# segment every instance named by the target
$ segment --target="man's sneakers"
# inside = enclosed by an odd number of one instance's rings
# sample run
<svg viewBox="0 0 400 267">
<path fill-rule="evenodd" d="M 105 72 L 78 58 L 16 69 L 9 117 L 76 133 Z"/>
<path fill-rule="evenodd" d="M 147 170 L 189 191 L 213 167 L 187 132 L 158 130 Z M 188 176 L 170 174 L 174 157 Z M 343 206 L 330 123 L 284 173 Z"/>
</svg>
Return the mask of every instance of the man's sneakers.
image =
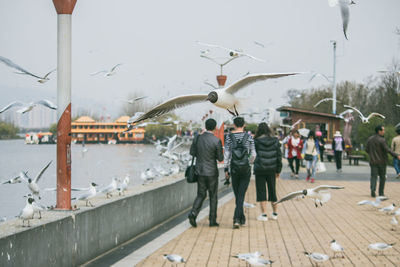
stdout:
<svg viewBox="0 0 400 267">
<path fill-rule="evenodd" d="M 371 191 L 371 197 L 376 197 L 376 193 L 373 191 Z"/>
<path fill-rule="evenodd" d="M 233 225 L 233 229 L 239 229 L 240 227 L 240 222 L 236 221 L 235 221 Z"/>
<path fill-rule="evenodd" d="M 271 217 L 273 220 L 277 220 L 278 218 L 278 214 L 274 212 L 275 213 L 272 213 Z"/>
<path fill-rule="evenodd" d="M 192 227 L 197 227 L 196 218 L 196 216 L 191 213 L 188 215 L 188 217 L 189 221 Z"/>
<path fill-rule="evenodd" d="M 296 174 L 292 172 L 290 175 L 291 178 L 292 176 L 292 179 L 295 175 Z"/>
<path fill-rule="evenodd" d="M 262 221 L 268 221 L 268 219 L 267 214 L 262 214 L 258 216 L 257 219 L 257 220 Z"/>
<path fill-rule="evenodd" d="M 219 225 L 219 223 L 215 222 L 210 222 L 209 226 L 212 227 L 218 227 Z"/>
<path fill-rule="evenodd" d="M 297 174 L 295 174 L 295 179 L 299 179 L 299 175 Z"/>
</svg>

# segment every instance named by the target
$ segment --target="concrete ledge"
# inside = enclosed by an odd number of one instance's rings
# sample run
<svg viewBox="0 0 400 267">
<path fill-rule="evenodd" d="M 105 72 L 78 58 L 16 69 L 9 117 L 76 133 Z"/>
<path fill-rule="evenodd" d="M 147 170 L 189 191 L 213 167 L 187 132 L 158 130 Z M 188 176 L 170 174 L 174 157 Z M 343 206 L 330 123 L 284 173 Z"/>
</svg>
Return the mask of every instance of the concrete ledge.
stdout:
<svg viewBox="0 0 400 267">
<path fill-rule="evenodd" d="M 133 190 L 129 195 L 106 201 L 104 196 L 99 197 L 93 201 L 97 207 L 65 212 L 55 211 L 46 212 L 41 221 L 33 220 L 31 228 L 22 228 L 18 219 L 0 225 L 0 266 L 24 266 L 28 264 L 32 266 L 75 266 L 86 262 L 111 249 L 119 244 L 127 241 L 161 223 L 191 206 L 197 193 L 197 184 L 188 184 L 182 176 L 173 179 L 169 178 L 151 186 Z M 221 182 L 219 184 L 220 189 L 225 188 Z M 220 178 L 222 175 L 223 169 L 220 169 Z"/>
</svg>

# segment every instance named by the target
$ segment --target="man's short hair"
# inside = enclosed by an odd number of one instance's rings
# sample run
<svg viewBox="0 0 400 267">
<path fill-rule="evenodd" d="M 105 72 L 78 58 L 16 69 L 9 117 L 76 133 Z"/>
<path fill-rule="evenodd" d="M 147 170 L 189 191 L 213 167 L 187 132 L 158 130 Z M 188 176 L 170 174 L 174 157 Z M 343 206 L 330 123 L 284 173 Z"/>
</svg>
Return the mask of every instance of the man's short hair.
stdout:
<svg viewBox="0 0 400 267">
<path fill-rule="evenodd" d="M 242 117 L 235 117 L 233 121 L 235 126 L 239 128 L 244 126 L 245 122 L 244 118 Z"/>
<path fill-rule="evenodd" d="M 396 129 L 396 133 L 400 135 L 400 127 L 399 125 Z"/>
<path fill-rule="evenodd" d="M 378 132 L 383 130 L 383 125 L 379 125 L 375 127 L 375 131 L 377 135 L 378 133 Z"/>
<path fill-rule="evenodd" d="M 215 120 L 211 118 L 209 119 L 207 119 L 205 123 L 205 127 L 207 131 L 212 131 L 216 128 L 216 124 L 217 124 Z"/>
</svg>

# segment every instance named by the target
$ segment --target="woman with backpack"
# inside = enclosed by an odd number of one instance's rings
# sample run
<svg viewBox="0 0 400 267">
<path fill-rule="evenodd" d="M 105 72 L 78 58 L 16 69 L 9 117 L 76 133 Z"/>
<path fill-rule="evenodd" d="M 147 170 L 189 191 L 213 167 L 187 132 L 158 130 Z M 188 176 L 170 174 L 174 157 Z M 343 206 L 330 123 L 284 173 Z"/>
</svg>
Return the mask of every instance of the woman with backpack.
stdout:
<svg viewBox="0 0 400 267">
<path fill-rule="evenodd" d="M 319 143 L 317 139 L 316 140 L 314 131 L 310 131 L 308 135 L 308 138 L 305 140 L 302 153 L 305 154 L 304 158 L 306 162 L 307 176 L 306 181 L 309 181 L 311 178 L 311 183 L 314 183 L 315 181 L 316 166 L 317 164 L 319 153 Z"/>
<path fill-rule="evenodd" d="M 267 124 L 263 122 L 258 125 L 254 141 L 255 142 L 256 158 L 254 162 L 254 171 L 256 182 L 256 194 L 257 202 L 260 202 L 261 215 L 256 219 L 262 221 L 268 221 L 267 210 L 267 199 L 266 184 L 268 188 L 268 200 L 271 204 L 273 211 L 271 218 L 275 220 L 278 219 L 277 206 L 273 203 L 277 201 L 276 190 L 276 180 L 279 176 L 282 168 L 282 153 L 280 147 L 279 140 L 271 134 L 271 130 Z"/>
</svg>

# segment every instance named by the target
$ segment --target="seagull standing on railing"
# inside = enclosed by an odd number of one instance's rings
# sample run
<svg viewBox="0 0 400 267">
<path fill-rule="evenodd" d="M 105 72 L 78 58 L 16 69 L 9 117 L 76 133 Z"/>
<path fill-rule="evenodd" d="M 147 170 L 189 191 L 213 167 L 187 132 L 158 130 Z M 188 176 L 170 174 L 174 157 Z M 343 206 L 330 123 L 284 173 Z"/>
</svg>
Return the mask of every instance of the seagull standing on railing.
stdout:
<svg viewBox="0 0 400 267">
<path fill-rule="evenodd" d="M 33 198 L 29 197 L 27 200 L 25 207 L 23 209 L 17 217 L 19 217 L 22 221 L 22 227 L 26 226 L 24 225 L 25 221 L 27 221 L 28 223 L 28 225 L 27 226 L 30 227 L 29 220 L 33 219 L 34 213 L 34 209 L 32 204 L 35 200 Z"/>
<path fill-rule="evenodd" d="M 369 123 L 369 119 L 371 119 L 373 117 L 380 117 L 384 119 L 386 119 L 384 118 L 386 117 L 381 114 L 374 112 L 368 115 L 368 117 L 364 117 L 364 116 L 359 110 L 354 107 L 348 105 L 344 105 L 344 107 L 352 109 L 358 113 L 360 118 L 363 124 L 364 123 Z"/>
<path fill-rule="evenodd" d="M 48 78 L 48 77 L 51 73 L 55 71 L 57 69 L 54 69 L 49 72 L 43 77 L 38 76 L 26 70 L 9 59 L 8 59 L 4 57 L 0 56 L 0 61 L 4 63 L 6 65 L 19 71 L 21 72 L 15 72 L 15 73 L 24 75 L 28 75 L 39 79 L 38 82 L 40 83 L 44 83 L 51 79 Z"/>
</svg>

